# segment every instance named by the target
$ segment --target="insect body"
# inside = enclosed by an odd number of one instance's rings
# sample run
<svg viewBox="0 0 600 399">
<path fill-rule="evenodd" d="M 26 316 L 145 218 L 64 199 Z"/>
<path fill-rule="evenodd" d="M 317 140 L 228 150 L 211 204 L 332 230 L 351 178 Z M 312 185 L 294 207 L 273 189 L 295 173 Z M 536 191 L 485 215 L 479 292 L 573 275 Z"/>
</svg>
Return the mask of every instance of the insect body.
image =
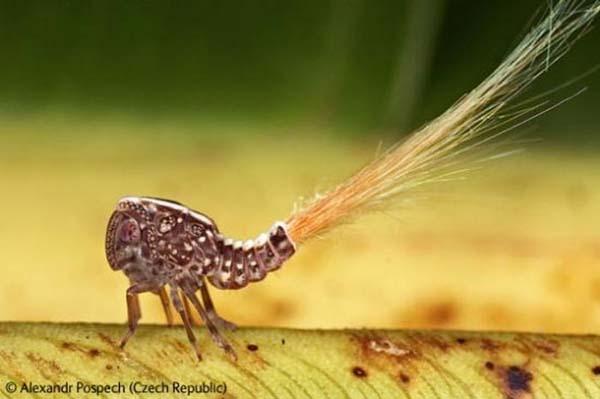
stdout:
<svg viewBox="0 0 600 399">
<path fill-rule="evenodd" d="M 236 241 L 222 236 L 213 220 L 176 202 L 148 197 L 125 197 L 119 201 L 109 221 L 106 236 L 106 256 L 112 270 L 122 270 L 130 280 L 131 285 L 127 291 L 129 328 L 121 343 L 123 347 L 136 330 L 140 315 L 137 294 L 144 292 L 153 292 L 161 296 L 168 319 L 172 321 L 165 287 L 170 287 L 170 300 L 181 316 L 191 342 L 200 358 L 191 327 L 189 310 L 184 304 L 188 300 L 193 304 L 217 344 L 235 358 L 234 350 L 220 334 L 219 327 L 234 327 L 218 316 L 210 298 L 206 281 L 221 289 L 238 289 L 265 278 L 268 273 L 276 270 L 295 253 L 295 245 L 288 236 L 285 223 L 275 223 L 268 234 L 262 234 L 256 240 Z M 203 303 L 198 300 L 195 293 L 201 291 Z"/>
</svg>

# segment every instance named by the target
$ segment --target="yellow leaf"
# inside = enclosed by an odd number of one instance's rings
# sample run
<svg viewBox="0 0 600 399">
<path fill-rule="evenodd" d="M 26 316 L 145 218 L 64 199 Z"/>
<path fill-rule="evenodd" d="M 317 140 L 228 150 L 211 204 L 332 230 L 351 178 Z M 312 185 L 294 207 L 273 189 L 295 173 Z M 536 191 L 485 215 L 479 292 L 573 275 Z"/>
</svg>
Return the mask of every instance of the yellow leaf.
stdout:
<svg viewBox="0 0 600 399">
<path fill-rule="evenodd" d="M 198 331 L 203 361 L 197 361 L 181 327 L 141 326 L 124 351 L 116 345 L 125 327 L 121 325 L 89 324 L 1 323 L 0 331 L 0 396 L 20 398 L 33 397 L 196 397 L 205 390 L 205 397 L 248 398 L 484 398 L 600 398 L 600 337 L 588 336 L 430 331 L 242 329 L 228 335 L 240 358 L 234 363 L 212 343 L 204 328 Z M 111 390 L 122 391 L 119 395 L 112 394 Z"/>
</svg>

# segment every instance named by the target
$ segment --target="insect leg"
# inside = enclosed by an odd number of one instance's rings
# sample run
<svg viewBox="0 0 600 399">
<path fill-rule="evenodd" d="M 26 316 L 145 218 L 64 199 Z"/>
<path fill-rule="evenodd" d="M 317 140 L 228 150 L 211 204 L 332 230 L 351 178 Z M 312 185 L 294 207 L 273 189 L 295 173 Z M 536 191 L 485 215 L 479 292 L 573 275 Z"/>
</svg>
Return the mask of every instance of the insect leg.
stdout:
<svg viewBox="0 0 600 399">
<path fill-rule="evenodd" d="M 203 278 L 200 286 L 202 299 L 206 312 L 207 316 L 217 327 L 222 328 L 233 331 L 238 327 L 235 324 L 226 320 L 219 316 L 215 308 L 209 293 L 208 288 Z"/>
<path fill-rule="evenodd" d="M 160 298 L 162 306 L 164 310 L 167 321 L 168 326 L 173 326 L 174 322 L 173 315 L 169 301 L 168 295 L 165 287 L 163 285 L 158 292 L 158 294 Z"/>
<path fill-rule="evenodd" d="M 184 325 L 187 335 L 188 339 L 190 343 L 193 347 L 198 360 L 203 360 L 197 344 L 196 338 L 193 332 L 191 323 L 189 317 L 181 300 L 178 288 L 175 286 L 170 286 L 170 292 L 171 300 L 175 308 L 180 315 Z"/>
<path fill-rule="evenodd" d="M 190 300 L 196 309 L 209 332 L 214 342 L 228 354 L 232 360 L 237 361 L 237 356 L 233 348 L 225 338 L 221 334 L 218 329 L 212 321 L 207 315 L 202 305 L 195 295 L 193 291 L 188 289 L 184 291 L 185 294 Z"/>
<path fill-rule="evenodd" d="M 134 335 L 141 317 L 141 312 L 138 295 L 140 293 L 152 290 L 153 287 L 146 286 L 144 285 L 134 284 L 127 289 L 126 294 L 126 298 L 128 314 L 128 329 L 122 338 L 119 345 L 122 349 L 133 335 Z"/>
<path fill-rule="evenodd" d="M 189 317 L 192 325 L 193 326 L 199 325 L 199 322 L 195 319 L 191 310 L 191 306 L 187 296 L 184 295 L 182 298 L 183 298 L 183 303 L 185 310 Z"/>
</svg>

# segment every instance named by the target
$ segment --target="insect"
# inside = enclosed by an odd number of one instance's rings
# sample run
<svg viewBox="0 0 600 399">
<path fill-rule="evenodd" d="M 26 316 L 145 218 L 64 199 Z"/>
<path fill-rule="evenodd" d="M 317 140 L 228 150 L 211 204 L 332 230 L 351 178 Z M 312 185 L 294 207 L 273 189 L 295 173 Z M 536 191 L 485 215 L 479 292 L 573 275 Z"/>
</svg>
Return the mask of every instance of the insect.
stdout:
<svg viewBox="0 0 600 399">
<path fill-rule="evenodd" d="M 111 268 L 125 272 L 131 284 L 127 291 L 128 328 L 121 341 L 122 348 L 135 332 L 141 315 L 138 294 L 152 292 L 160 296 L 168 321 L 172 323 L 169 302 L 173 303 L 183 322 L 188 337 L 197 357 L 201 357 L 192 328 L 189 301 L 200 316 L 215 343 L 235 360 L 237 355 L 231 345 L 220 332 L 224 329 L 234 329 L 234 325 L 220 317 L 215 309 L 208 290 L 208 283 L 219 289 L 238 289 L 265 278 L 267 274 L 280 268 L 297 250 L 299 245 L 366 212 L 381 209 L 392 204 L 394 199 L 408 194 L 418 187 L 448 178 L 462 171 L 458 156 L 475 150 L 505 132 L 555 107 L 545 103 L 516 110 L 505 106 L 567 52 L 573 41 L 579 38 L 600 11 L 600 1 L 595 1 L 585 8 L 579 1 L 563 0 L 554 4 L 552 10 L 481 84 L 460 99 L 440 116 L 382 154 L 339 185 L 309 201 L 284 222 L 278 222 L 266 233 L 253 240 L 235 241 L 223 236 L 212 219 L 177 202 L 157 198 L 132 196 L 121 198 L 109 221 L 106 236 L 106 255 Z M 195 295 L 200 290 L 201 300 Z"/>
<path fill-rule="evenodd" d="M 216 312 L 207 287 L 207 281 L 219 289 L 238 289 L 265 278 L 267 274 L 277 269 L 295 253 L 295 246 L 288 236 L 285 223 L 275 223 L 268 234 L 262 234 L 255 240 L 235 241 L 222 235 L 211 218 L 173 201 L 148 197 L 126 197 L 121 199 L 109 221 L 106 237 L 106 255 L 112 270 L 122 270 L 130 280 L 131 284 L 126 293 L 129 329 L 121 341 L 121 348 L 135 332 L 141 315 L 138 294 L 145 292 L 153 292 L 159 295 L 170 325 L 172 321 L 169 304 L 169 298 L 183 321 L 188 337 L 194 348 L 197 358 L 201 358 L 191 324 L 190 309 L 184 305 L 189 299 L 207 327 L 215 343 L 235 359 L 235 351 L 220 332 L 221 328 L 234 329 L 234 324 L 222 319 Z M 202 304 L 196 295 L 197 291 L 201 292 Z M 166 285 L 171 290 L 167 294 Z"/>
</svg>

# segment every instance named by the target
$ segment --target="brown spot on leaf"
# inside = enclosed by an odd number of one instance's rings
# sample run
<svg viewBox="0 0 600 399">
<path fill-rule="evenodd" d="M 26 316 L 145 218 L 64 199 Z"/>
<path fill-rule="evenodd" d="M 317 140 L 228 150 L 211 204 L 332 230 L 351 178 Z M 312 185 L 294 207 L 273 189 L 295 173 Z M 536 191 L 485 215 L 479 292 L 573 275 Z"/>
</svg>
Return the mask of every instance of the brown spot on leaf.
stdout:
<svg viewBox="0 0 600 399">
<path fill-rule="evenodd" d="M 74 350 L 74 344 L 69 342 L 63 342 L 61 345 L 62 348 L 68 350 Z"/>
<path fill-rule="evenodd" d="M 531 373 L 517 366 L 512 366 L 508 368 L 506 375 L 506 380 L 508 385 L 511 390 L 518 390 L 529 391 L 530 389 L 529 384 L 533 377 Z"/>
<path fill-rule="evenodd" d="M 518 366 L 509 366 L 511 367 L 501 369 L 501 376 L 505 394 L 508 399 L 518 399 L 528 397 L 530 397 L 531 389 L 531 382 L 533 379 L 533 375 L 530 371 Z"/>
<path fill-rule="evenodd" d="M 456 339 L 456 341 L 459 345 L 463 345 L 467 343 L 467 339 L 465 338 L 460 337 Z"/>
<path fill-rule="evenodd" d="M 365 369 L 364 369 L 359 366 L 356 366 L 352 368 L 352 374 L 357 377 L 359 378 L 363 378 L 367 377 L 367 373 Z"/>
<path fill-rule="evenodd" d="M 391 361 L 397 363 L 416 357 L 417 353 L 413 350 L 412 346 L 408 347 L 406 343 L 398 342 L 394 342 L 387 338 L 374 333 L 370 332 L 366 334 L 353 334 L 352 339 L 359 345 L 359 352 L 363 361 L 370 362 L 374 361 L 387 363 Z"/>
<path fill-rule="evenodd" d="M 410 377 L 404 373 L 400 373 L 399 377 L 401 382 L 405 384 L 408 384 L 410 381 Z"/>
<path fill-rule="evenodd" d="M 490 370 L 494 370 L 495 366 L 493 362 L 489 361 L 488 360 L 485 364 L 486 369 Z"/>
<path fill-rule="evenodd" d="M 596 366 L 592 368 L 592 373 L 595 375 L 600 375 L 600 366 Z"/>
<path fill-rule="evenodd" d="M 418 367 L 419 359 L 422 358 L 422 352 L 427 351 L 426 344 L 414 339 L 403 339 L 393 340 L 378 332 L 370 331 L 351 334 L 351 341 L 356 347 L 356 360 L 371 370 L 379 370 L 388 374 L 390 378 L 396 380 L 398 384 L 402 384 L 409 377 L 403 372 L 409 367 Z M 355 367 L 351 370 L 356 377 L 362 377 L 366 376 L 365 368 L 359 367 Z"/>
<path fill-rule="evenodd" d="M 105 334 L 101 333 L 98 333 L 98 337 L 104 342 L 108 345 L 112 347 L 116 348 L 120 350 L 118 343 L 115 341 L 110 337 Z"/>
<path fill-rule="evenodd" d="M 104 367 L 108 370 L 112 370 L 113 368 L 114 367 L 110 364 L 108 364 Z"/>
<path fill-rule="evenodd" d="M 397 345 L 392 342 L 388 339 L 383 339 L 379 338 L 377 339 L 371 339 L 368 343 L 368 348 L 373 351 L 379 353 L 383 353 L 392 356 L 401 357 L 410 354 L 410 350 L 405 348 L 401 348 Z"/>
<path fill-rule="evenodd" d="M 61 343 L 60 347 L 65 350 L 84 353 L 90 356 L 90 357 L 94 357 L 100 354 L 99 350 L 95 349 L 88 349 L 77 344 L 72 342 L 68 342 L 66 341 Z"/>
<path fill-rule="evenodd" d="M 501 348 L 501 344 L 492 340 L 492 339 L 487 338 L 483 338 L 480 345 L 481 349 L 492 352 L 494 352 Z"/>
<path fill-rule="evenodd" d="M 50 379 L 55 375 L 59 374 L 63 371 L 58 364 L 53 360 L 49 360 L 28 351 L 25 355 L 32 364 L 45 378 Z"/>
<path fill-rule="evenodd" d="M 557 355 L 560 348 L 560 343 L 558 340 L 547 337 L 537 337 L 517 336 L 513 338 L 511 347 L 528 356 L 551 355 Z"/>
<path fill-rule="evenodd" d="M 444 336 L 439 335 L 435 334 L 429 334 L 417 333 L 412 335 L 417 343 L 427 349 L 432 348 L 438 349 L 444 352 L 448 351 L 452 346 L 450 341 Z"/>
<path fill-rule="evenodd" d="M 538 350 L 546 354 L 553 355 L 557 354 L 560 344 L 558 341 L 549 339 L 540 339 L 542 340 L 537 340 L 533 342 L 533 346 Z"/>
<path fill-rule="evenodd" d="M 172 340 L 172 344 L 178 353 L 187 354 L 189 350 L 189 347 L 184 343 L 178 340 L 174 340 L 173 342 Z"/>
<path fill-rule="evenodd" d="M 254 352 L 258 350 L 259 349 L 257 345 L 253 344 L 248 344 L 247 347 L 248 350 L 252 352 Z"/>
</svg>

